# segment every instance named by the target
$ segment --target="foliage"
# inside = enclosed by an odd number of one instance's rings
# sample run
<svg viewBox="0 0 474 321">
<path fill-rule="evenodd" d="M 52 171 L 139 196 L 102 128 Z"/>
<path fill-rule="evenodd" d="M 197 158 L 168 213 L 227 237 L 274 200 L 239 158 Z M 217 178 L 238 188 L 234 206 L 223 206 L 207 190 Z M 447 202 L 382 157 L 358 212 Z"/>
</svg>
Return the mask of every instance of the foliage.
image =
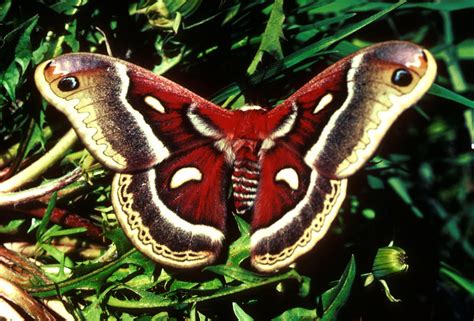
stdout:
<svg viewBox="0 0 474 321">
<path fill-rule="evenodd" d="M 203 1 L 138 1 L 123 3 L 97 0 L 35 1 L 4 0 L 0 5 L 0 181 L 16 180 L 23 173 L 19 187 L 41 186 L 81 166 L 85 176 L 54 194 L 16 206 L 0 207 L 0 230 L 2 242 L 17 250 L 21 242 L 23 255 L 33 257 L 51 282 L 37 282 L 25 289 L 36 298 L 61 297 L 68 312 L 78 319 L 96 320 L 223 319 L 232 316 L 236 319 L 314 320 L 404 320 L 468 320 L 474 315 L 474 196 L 472 143 L 474 139 L 474 33 L 467 27 L 474 11 L 472 1 L 400 2 L 379 2 L 347 0 Z M 69 126 L 64 117 L 43 103 L 33 83 L 33 68 L 43 60 L 71 51 L 106 52 L 104 33 L 115 56 L 153 70 L 228 108 L 239 108 L 244 102 L 273 107 L 329 64 L 361 47 L 380 41 L 395 39 L 408 40 L 424 45 L 433 53 L 440 65 L 437 80 L 427 96 L 393 126 L 377 154 L 365 168 L 350 180 L 348 195 L 338 218 L 323 241 L 292 268 L 272 275 L 255 274 L 248 265 L 249 226 L 243 218 L 231 216 L 228 231 L 231 247 L 218 264 L 191 273 L 165 269 L 155 264 L 134 249 L 117 226 L 109 200 L 111 174 L 106 171 L 74 140 L 65 140 Z M 377 283 L 363 287 L 363 277 L 370 272 L 376 251 L 392 241 L 407 252 L 409 271 L 386 280 L 401 303 L 390 303 Z M 61 149 L 33 176 L 28 167 L 62 141 Z"/>
</svg>

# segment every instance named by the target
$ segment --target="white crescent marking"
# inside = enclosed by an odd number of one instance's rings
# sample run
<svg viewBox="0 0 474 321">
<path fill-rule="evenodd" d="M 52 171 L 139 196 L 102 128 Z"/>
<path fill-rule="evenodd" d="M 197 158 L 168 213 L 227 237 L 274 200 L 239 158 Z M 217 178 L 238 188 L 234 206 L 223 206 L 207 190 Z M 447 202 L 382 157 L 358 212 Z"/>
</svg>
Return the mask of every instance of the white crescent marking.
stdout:
<svg viewBox="0 0 474 321">
<path fill-rule="evenodd" d="M 315 114 L 317 113 L 327 106 L 333 99 L 333 95 L 330 93 L 329 93 L 324 96 L 323 96 L 315 108 L 313 112 L 313 114 Z"/>
<path fill-rule="evenodd" d="M 189 232 L 195 235 L 198 234 L 207 236 L 211 238 L 215 242 L 222 242 L 224 236 L 221 231 L 213 227 L 207 225 L 199 224 L 193 224 L 185 220 L 178 216 L 178 214 L 169 209 L 162 201 L 159 197 L 156 188 L 155 184 L 156 174 L 154 170 L 150 170 L 148 173 L 149 178 L 148 182 L 150 185 L 150 190 L 152 194 L 152 198 L 154 203 L 159 209 L 162 216 L 169 222 L 173 225 L 187 232 Z M 179 170 L 188 169 L 197 169 L 193 167 L 186 167 Z"/>
<path fill-rule="evenodd" d="M 167 113 L 166 112 L 164 107 L 159 100 L 152 96 L 146 96 L 144 100 L 146 104 L 153 108 L 155 110 L 163 114 Z"/>
<path fill-rule="evenodd" d="M 202 178 L 202 174 L 197 168 L 193 167 L 185 167 L 181 168 L 172 176 L 170 184 L 170 188 L 173 189 L 177 188 L 186 183 L 193 180 L 200 181 Z"/>
<path fill-rule="evenodd" d="M 297 190 L 299 186 L 299 180 L 297 172 L 292 168 L 286 168 L 282 169 L 276 174 L 275 179 L 275 181 L 282 181 L 288 184 L 289 187 L 294 190 Z"/>
</svg>

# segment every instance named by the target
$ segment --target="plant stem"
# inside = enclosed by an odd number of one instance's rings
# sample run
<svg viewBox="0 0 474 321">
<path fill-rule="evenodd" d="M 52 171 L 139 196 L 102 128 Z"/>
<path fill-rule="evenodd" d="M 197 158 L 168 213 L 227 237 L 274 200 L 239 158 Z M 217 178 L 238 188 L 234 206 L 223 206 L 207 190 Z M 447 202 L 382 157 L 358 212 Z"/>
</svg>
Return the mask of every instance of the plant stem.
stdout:
<svg viewBox="0 0 474 321">
<path fill-rule="evenodd" d="M 61 159 L 69 148 L 78 140 L 74 130 L 71 129 L 60 139 L 54 147 L 35 162 L 12 177 L 4 182 L 0 183 L 0 192 L 10 192 L 18 189 L 41 176 L 47 169 Z"/>
</svg>

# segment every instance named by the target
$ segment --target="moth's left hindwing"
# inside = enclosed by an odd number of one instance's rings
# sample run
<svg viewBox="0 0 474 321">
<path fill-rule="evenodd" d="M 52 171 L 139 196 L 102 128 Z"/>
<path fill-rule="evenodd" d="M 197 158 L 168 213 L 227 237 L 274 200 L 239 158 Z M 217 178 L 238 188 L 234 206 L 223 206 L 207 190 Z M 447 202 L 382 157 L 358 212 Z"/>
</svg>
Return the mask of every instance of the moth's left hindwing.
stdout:
<svg viewBox="0 0 474 321">
<path fill-rule="evenodd" d="M 223 130 L 210 124 L 227 124 L 229 113 L 180 86 L 145 69 L 111 57 L 91 54 L 68 54 L 43 63 L 36 69 L 35 78 L 38 87 L 45 99 L 65 114 L 88 149 L 103 165 L 117 172 L 112 188 L 112 200 L 118 219 L 127 235 L 138 248 L 153 259 L 166 265 L 184 268 L 191 268 L 211 263 L 219 253 L 224 237 L 225 218 L 228 210 L 226 199 L 229 186 L 229 160 L 221 153 L 210 147 L 213 143 L 223 137 Z M 192 122 L 199 110 L 199 121 Z"/>
<path fill-rule="evenodd" d="M 225 221 L 228 209 L 226 199 L 229 186 L 229 166 L 222 153 L 218 153 L 210 146 L 206 145 L 191 150 L 173 154 L 167 159 L 147 171 L 134 174 L 116 174 L 112 187 L 112 200 L 118 219 L 127 235 L 140 250 L 156 261 L 166 265 L 181 268 L 190 268 L 211 263 L 218 256 L 224 239 Z"/>
</svg>

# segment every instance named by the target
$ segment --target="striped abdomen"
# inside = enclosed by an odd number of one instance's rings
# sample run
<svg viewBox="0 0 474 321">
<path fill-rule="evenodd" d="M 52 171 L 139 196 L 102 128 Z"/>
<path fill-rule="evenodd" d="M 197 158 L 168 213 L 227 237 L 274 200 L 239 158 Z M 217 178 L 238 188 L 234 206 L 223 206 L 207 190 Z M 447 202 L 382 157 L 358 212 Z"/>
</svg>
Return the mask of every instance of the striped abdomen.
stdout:
<svg viewBox="0 0 474 321">
<path fill-rule="evenodd" d="M 234 204 L 237 214 L 242 214 L 251 209 L 253 205 L 256 196 L 260 173 L 260 169 L 256 155 L 248 148 L 241 148 L 236 154 L 236 158 L 232 175 L 233 191 Z"/>
</svg>

